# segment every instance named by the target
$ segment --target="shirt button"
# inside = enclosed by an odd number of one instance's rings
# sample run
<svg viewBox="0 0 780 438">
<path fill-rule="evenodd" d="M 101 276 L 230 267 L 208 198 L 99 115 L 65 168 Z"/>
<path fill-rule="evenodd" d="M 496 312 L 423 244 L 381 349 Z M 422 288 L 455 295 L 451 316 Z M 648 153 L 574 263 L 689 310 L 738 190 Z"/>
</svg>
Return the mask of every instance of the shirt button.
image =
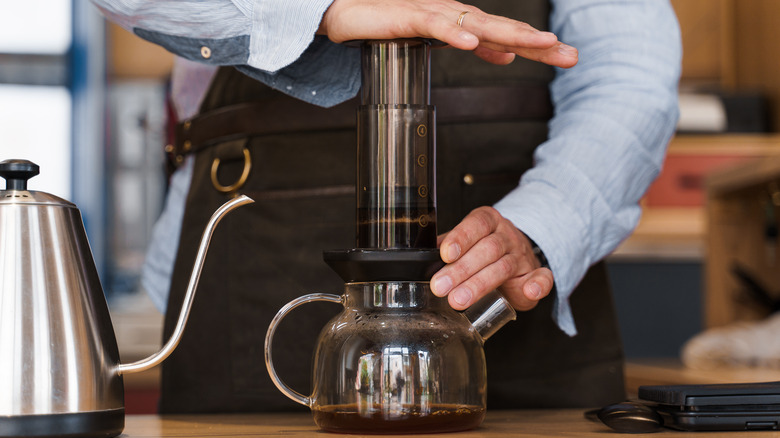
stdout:
<svg viewBox="0 0 780 438">
<path fill-rule="evenodd" d="M 202 46 L 200 50 L 201 52 L 201 56 L 206 59 L 210 58 L 212 53 L 211 49 L 210 48 L 206 46 Z"/>
<path fill-rule="evenodd" d="M 463 182 L 467 185 L 473 185 L 475 181 L 474 176 L 471 174 L 467 174 L 463 176 Z"/>
</svg>

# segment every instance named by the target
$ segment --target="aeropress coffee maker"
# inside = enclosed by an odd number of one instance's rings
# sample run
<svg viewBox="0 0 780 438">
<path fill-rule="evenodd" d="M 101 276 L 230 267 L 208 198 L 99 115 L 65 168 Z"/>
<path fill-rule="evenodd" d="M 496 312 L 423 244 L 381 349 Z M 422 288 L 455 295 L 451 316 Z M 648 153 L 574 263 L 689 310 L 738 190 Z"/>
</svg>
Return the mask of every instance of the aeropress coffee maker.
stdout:
<svg viewBox="0 0 780 438">
<path fill-rule="evenodd" d="M 504 324 L 515 318 L 515 311 L 497 291 L 461 313 L 452 309 L 445 298 L 436 297 L 429 288 L 432 275 L 444 265 L 437 250 L 435 109 L 430 103 L 430 57 L 432 41 L 417 39 L 361 41 L 362 86 L 357 125 L 357 219 L 356 248 L 324 252 L 324 259 L 345 281 L 344 295 L 317 293 L 301 296 L 284 306 L 270 324 L 265 341 L 265 361 L 270 375 L 277 388 L 292 400 L 309 407 L 318 426 L 327 431 L 353 433 L 428 433 L 467 430 L 478 426 L 484 419 L 486 407 L 486 369 L 483 342 Z M 286 385 L 277 375 L 272 360 L 272 340 L 278 324 L 293 309 L 311 301 L 328 301 L 342 304 L 344 309 L 321 330 L 314 358 L 312 395 L 306 397 Z"/>
</svg>

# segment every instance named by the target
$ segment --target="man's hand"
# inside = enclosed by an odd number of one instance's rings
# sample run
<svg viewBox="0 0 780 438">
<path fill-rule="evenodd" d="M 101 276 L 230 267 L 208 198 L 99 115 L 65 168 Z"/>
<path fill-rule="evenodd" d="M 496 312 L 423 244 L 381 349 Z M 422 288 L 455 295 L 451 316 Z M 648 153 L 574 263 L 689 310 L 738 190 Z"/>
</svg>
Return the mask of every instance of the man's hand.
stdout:
<svg viewBox="0 0 780 438">
<path fill-rule="evenodd" d="M 351 40 L 370 39 L 387 39 L 420 37 L 436 39 L 458 49 L 471 51 L 484 60 L 499 65 L 511 63 L 515 55 L 555 66 L 566 68 L 574 66 L 578 59 L 577 49 L 560 42 L 553 33 L 539 31 L 525 23 L 507 18 L 485 13 L 475 7 L 452 0 L 334 0 L 323 16 L 318 33 L 328 35 L 329 39 L 338 43 Z M 457 25 L 463 11 L 469 11 L 462 19 L 461 27 Z"/>
<path fill-rule="evenodd" d="M 432 290 L 436 296 L 449 296 L 448 300 L 451 306 L 457 310 L 465 309 L 489 292 L 498 288 L 516 310 L 530 310 L 551 291 L 554 283 L 552 272 L 546 268 L 541 268 L 539 262 L 532 251 L 530 240 L 507 219 L 502 216 L 493 207 L 481 207 L 471 212 L 466 218 L 451 231 L 439 237 L 439 243 L 442 259 L 448 264 L 434 275 L 431 281 Z"/>
</svg>

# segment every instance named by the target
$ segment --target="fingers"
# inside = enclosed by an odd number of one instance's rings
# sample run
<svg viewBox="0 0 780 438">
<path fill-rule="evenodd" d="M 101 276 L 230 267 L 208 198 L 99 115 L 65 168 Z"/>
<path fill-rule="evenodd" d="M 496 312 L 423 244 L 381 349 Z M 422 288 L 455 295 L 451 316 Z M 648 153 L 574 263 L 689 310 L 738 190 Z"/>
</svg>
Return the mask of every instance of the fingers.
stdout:
<svg viewBox="0 0 780 438">
<path fill-rule="evenodd" d="M 468 11 L 468 15 L 483 14 L 480 10 L 472 6 L 457 4 L 460 9 L 453 9 L 450 5 L 439 12 L 432 13 L 422 20 L 415 22 L 414 30 L 420 34 L 429 33 L 432 38 L 442 41 L 452 47 L 463 50 L 474 50 L 479 46 L 480 42 L 479 38 L 470 30 L 457 25 L 458 18 L 463 11 Z"/>
<path fill-rule="evenodd" d="M 478 269 L 476 274 L 468 276 L 468 271 L 463 271 L 456 273 L 450 272 L 447 276 L 452 279 L 453 283 L 458 283 L 458 286 L 453 288 L 448 295 L 448 299 L 451 306 L 457 310 L 462 310 L 468 307 L 487 293 L 499 287 L 506 278 L 511 278 L 511 274 L 514 270 L 513 266 L 514 262 L 511 255 L 506 255 L 493 263 Z M 466 276 L 465 280 L 461 279 Z"/>
<path fill-rule="evenodd" d="M 574 66 L 578 61 L 578 52 L 576 48 L 559 42 L 554 46 L 548 49 L 543 50 L 525 49 L 521 48 L 513 51 L 515 54 L 528 59 L 563 68 L 569 68 Z"/>
<path fill-rule="evenodd" d="M 481 46 L 479 46 L 472 52 L 477 56 L 487 62 L 498 65 L 507 65 L 514 61 L 515 57 L 515 53 L 509 53 L 497 51 Z"/>
<path fill-rule="evenodd" d="M 481 207 L 469 213 L 463 221 L 446 235 L 446 238 L 442 240 L 440 248 L 443 260 L 447 263 L 451 263 L 457 260 L 462 251 L 467 251 L 477 243 L 478 241 L 496 231 L 502 218 L 496 210 L 490 207 Z"/>
<path fill-rule="evenodd" d="M 491 207 L 483 207 L 473 211 L 456 227 L 440 239 L 440 249 L 443 261 L 449 263 L 433 276 L 430 287 L 437 296 L 447 296 L 451 306 L 458 310 L 465 309 L 490 291 L 497 288 L 512 296 L 511 302 L 523 311 L 534 306 L 536 302 L 548 294 L 553 284 L 552 273 L 547 269 L 539 269 L 538 261 L 532 252 L 530 242 L 524 234 L 515 228 L 513 224 Z"/>
<path fill-rule="evenodd" d="M 542 299 L 549 295 L 553 287 L 554 283 L 552 272 L 546 268 L 538 268 L 523 276 L 511 280 L 507 282 L 499 289 L 515 310 L 525 311 L 534 308 L 538 303 Z"/>
<path fill-rule="evenodd" d="M 488 62 L 499 65 L 506 65 L 510 63 L 514 60 L 516 55 L 530 60 L 544 63 L 553 66 L 564 68 L 570 68 L 577 64 L 578 60 L 578 52 L 576 48 L 559 42 L 553 47 L 546 49 L 525 49 L 517 48 L 513 49 L 502 46 L 498 46 L 486 43 L 481 45 L 473 51 L 475 55 Z"/>
<path fill-rule="evenodd" d="M 418 37 L 437 39 L 457 49 L 473 51 L 478 57 L 495 64 L 508 64 L 517 55 L 561 67 L 572 67 L 577 61 L 577 51 L 559 42 L 554 34 L 540 31 L 523 22 L 485 13 L 475 7 L 451 0 L 334 0 L 323 16 L 319 32 L 327 34 L 333 42 L 343 42 L 348 40 L 410 38 Z M 459 25 L 458 21 L 463 11 L 468 12 Z"/>
<path fill-rule="evenodd" d="M 555 45 L 558 41 L 557 36 L 550 32 L 540 31 L 527 23 L 499 16 L 488 14 L 477 10 L 469 13 L 464 17 L 461 28 L 475 35 L 482 44 L 492 44 L 494 49 L 501 47 L 503 51 L 510 51 L 514 48 L 547 49 Z"/>
<path fill-rule="evenodd" d="M 479 47 L 475 50 L 475 54 L 484 60 L 495 64 L 504 65 L 513 61 L 514 55 L 556 66 L 566 68 L 574 66 L 578 60 L 578 53 L 576 49 L 558 41 L 557 36 L 550 32 L 540 31 L 525 23 L 498 16 L 487 14 L 480 11 L 469 12 L 464 18 L 461 28 L 473 34 L 479 41 Z"/>
<path fill-rule="evenodd" d="M 518 257 L 516 251 L 511 251 L 508 247 L 508 241 L 493 233 L 480 240 L 465 253 L 456 263 L 452 263 L 444 269 L 442 273 L 434 278 L 433 288 L 436 294 L 449 293 L 451 306 L 459 310 L 467 307 L 487 292 L 497 288 L 508 279 L 516 275 L 518 270 L 525 271 L 532 269 L 530 264 Z M 450 282 L 450 290 L 446 291 L 447 282 Z"/>
</svg>

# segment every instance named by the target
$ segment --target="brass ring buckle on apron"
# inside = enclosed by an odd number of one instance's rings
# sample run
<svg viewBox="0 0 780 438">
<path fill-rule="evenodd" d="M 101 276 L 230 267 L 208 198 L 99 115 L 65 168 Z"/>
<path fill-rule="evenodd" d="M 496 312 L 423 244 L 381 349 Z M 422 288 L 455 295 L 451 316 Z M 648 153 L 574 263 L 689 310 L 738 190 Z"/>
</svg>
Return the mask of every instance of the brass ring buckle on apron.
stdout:
<svg viewBox="0 0 780 438">
<path fill-rule="evenodd" d="M 211 180 L 215 189 L 223 193 L 231 193 L 241 188 L 247 181 L 251 168 L 251 156 L 249 151 L 245 146 L 243 149 L 244 165 L 242 173 L 237 181 L 231 185 L 225 186 L 220 183 L 218 179 L 218 171 L 220 163 L 220 158 L 214 158 L 211 168 Z"/>
</svg>

